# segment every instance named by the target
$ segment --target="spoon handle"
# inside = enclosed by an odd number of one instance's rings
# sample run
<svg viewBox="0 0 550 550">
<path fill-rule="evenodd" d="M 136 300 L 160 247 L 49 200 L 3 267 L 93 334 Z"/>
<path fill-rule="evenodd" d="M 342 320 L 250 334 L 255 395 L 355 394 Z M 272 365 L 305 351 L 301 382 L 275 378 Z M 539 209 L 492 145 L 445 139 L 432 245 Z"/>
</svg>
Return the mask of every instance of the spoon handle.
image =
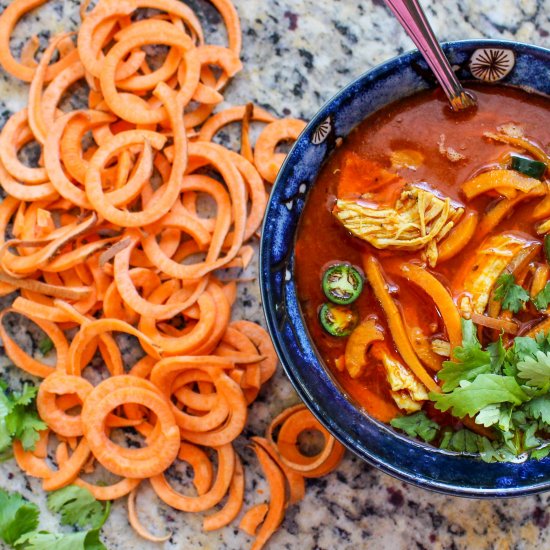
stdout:
<svg viewBox="0 0 550 550">
<path fill-rule="evenodd" d="M 418 48 L 438 80 L 449 100 L 453 110 L 458 111 L 476 105 L 476 99 L 471 93 L 466 92 L 456 77 L 436 38 L 430 25 L 420 5 L 418 0 L 385 0 L 387 5 L 397 18 L 409 36 Z"/>
</svg>

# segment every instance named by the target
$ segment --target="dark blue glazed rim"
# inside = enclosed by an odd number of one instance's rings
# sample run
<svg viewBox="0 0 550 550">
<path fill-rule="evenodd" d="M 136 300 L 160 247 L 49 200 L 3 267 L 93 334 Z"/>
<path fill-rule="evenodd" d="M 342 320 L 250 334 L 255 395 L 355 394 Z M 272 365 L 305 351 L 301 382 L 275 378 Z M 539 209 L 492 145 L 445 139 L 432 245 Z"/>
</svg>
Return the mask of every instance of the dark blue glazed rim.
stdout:
<svg viewBox="0 0 550 550">
<path fill-rule="evenodd" d="M 323 363 L 310 339 L 300 309 L 293 275 L 294 263 L 294 245 L 298 223 L 308 191 L 314 183 L 321 167 L 334 148 L 352 129 L 369 115 L 392 102 L 436 86 L 431 73 L 418 51 L 411 51 L 391 60 L 363 74 L 326 103 L 310 122 L 291 150 L 280 172 L 272 191 L 263 226 L 260 259 L 261 292 L 268 328 L 285 371 L 303 401 L 323 425 L 350 450 L 370 464 L 395 477 L 427 489 L 458 496 L 481 498 L 522 496 L 550 490 L 550 458 L 513 463 L 486 464 L 479 459 L 440 450 L 410 439 L 370 417 L 346 396 Z M 486 40 L 468 40 L 448 43 L 442 47 L 461 80 L 486 80 L 550 96 L 550 50 L 514 42 Z"/>
</svg>

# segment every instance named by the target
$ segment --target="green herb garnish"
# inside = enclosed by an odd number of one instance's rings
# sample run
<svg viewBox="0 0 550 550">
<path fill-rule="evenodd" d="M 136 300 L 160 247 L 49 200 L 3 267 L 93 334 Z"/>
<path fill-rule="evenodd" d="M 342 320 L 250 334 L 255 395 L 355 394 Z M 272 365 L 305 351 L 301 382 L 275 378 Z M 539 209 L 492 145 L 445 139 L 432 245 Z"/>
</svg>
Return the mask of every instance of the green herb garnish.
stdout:
<svg viewBox="0 0 550 550">
<path fill-rule="evenodd" d="M 6 458 L 10 456 L 12 441 L 15 439 L 21 441 L 22 445 L 25 450 L 32 450 L 39 437 L 39 432 L 47 428 L 46 424 L 40 420 L 35 407 L 35 397 L 39 388 L 25 384 L 21 392 L 10 392 L 5 389 L 0 389 L 0 458 Z"/>
<path fill-rule="evenodd" d="M 489 462 L 514 460 L 523 453 L 530 453 L 531 458 L 540 459 L 550 455 L 550 442 L 543 437 L 550 432 L 550 337 L 541 333 L 533 337 L 516 337 L 511 347 L 505 350 L 500 339 L 483 349 L 476 336 L 476 327 L 472 322 L 463 320 L 463 345 L 453 350 L 453 361 L 446 361 L 438 375 L 443 382 L 441 394 L 430 393 L 430 397 L 438 410 L 449 411 L 459 419 L 469 415 L 478 424 L 492 430 L 495 436 L 494 441 L 467 430 L 443 430 L 440 444 L 442 448 L 462 452 L 479 452 L 482 459 Z"/>
<path fill-rule="evenodd" d="M 475 325 L 470 321 L 462 320 L 462 327 L 463 337 L 462 346 L 456 348 L 453 352 L 453 357 L 458 361 L 447 361 L 443 362 L 443 367 L 438 373 L 438 378 L 444 382 L 442 386 L 443 391 L 447 392 L 453 390 L 459 385 L 461 381 L 472 381 L 480 374 L 492 372 L 493 368 L 493 359 L 489 350 L 483 351 L 477 337 Z M 501 339 L 499 340 L 500 347 L 502 345 Z"/>
<path fill-rule="evenodd" d="M 90 491 L 84 488 L 75 485 L 71 485 L 49 494 L 47 502 L 49 509 L 53 511 L 61 514 L 61 523 L 83 527 L 88 525 L 94 528 L 101 527 L 106 519 L 104 506 L 94 498 Z"/>
<path fill-rule="evenodd" d="M 550 282 L 547 282 L 544 288 L 534 297 L 532 301 L 535 306 L 539 311 L 547 309 L 550 302 Z"/>
<path fill-rule="evenodd" d="M 100 531 L 110 512 L 110 502 L 104 506 L 93 498 L 92 494 L 86 489 L 71 485 L 48 495 L 48 507 L 53 511 L 61 513 L 61 523 L 79 526 L 91 525 L 91 530 L 68 533 L 52 533 L 45 531 L 38 531 L 39 519 L 39 510 L 36 504 L 26 501 L 19 493 L 8 493 L 0 488 L 0 539 L 17 550 L 107 550 L 99 538 Z"/>
<path fill-rule="evenodd" d="M 48 337 L 43 337 L 38 343 L 38 347 L 43 357 L 44 356 L 45 356 L 53 349 L 54 345 L 52 340 Z"/>
<path fill-rule="evenodd" d="M 503 309 L 516 313 L 522 309 L 524 305 L 529 299 L 529 293 L 524 288 L 519 285 L 515 284 L 515 279 L 513 275 L 505 273 L 498 278 L 496 282 L 494 296 L 495 299 L 501 302 Z"/>
<path fill-rule="evenodd" d="M 428 442 L 432 441 L 436 436 L 439 430 L 439 425 L 435 422 L 428 418 L 424 411 L 420 411 L 406 416 L 397 417 L 391 420 L 390 424 L 393 427 L 401 430 L 411 437 L 419 437 L 425 441 Z"/>
<path fill-rule="evenodd" d="M 20 494 L 16 493 L 10 494 L 0 488 L 0 538 L 6 543 L 12 546 L 26 533 L 33 531 L 38 527 L 39 521 L 39 509 L 37 505 L 24 500 Z"/>
<path fill-rule="evenodd" d="M 436 394 L 431 392 L 430 397 L 435 403 L 437 409 L 443 411 L 451 410 L 452 414 L 460 418 L 468 415 L 473 417 L 486 406 L 501 403 L 511 403 L 516 406 L 530 399 L 529 397 L 513 377 L 484 373 L 476 376 L 472 382 L 466 381 L 461 382 L 459 387 L 448 393 Z"/>
</svg>

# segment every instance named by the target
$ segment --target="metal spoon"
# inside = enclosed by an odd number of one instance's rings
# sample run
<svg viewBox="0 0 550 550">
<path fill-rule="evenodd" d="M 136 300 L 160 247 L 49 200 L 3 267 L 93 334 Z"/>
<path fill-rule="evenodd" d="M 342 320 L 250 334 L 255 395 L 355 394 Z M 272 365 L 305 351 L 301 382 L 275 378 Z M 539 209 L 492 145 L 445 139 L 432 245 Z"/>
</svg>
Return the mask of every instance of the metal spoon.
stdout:
<svg viewBox="0 0 550 550">
<path fill-rule="evenodd" d="M 459 111 L 475 106 L 477 101 L 475 95 L 465 90 L 456 77 L 436 38 L 430 25 L 420 5 L 418 0 L 385 0 L 387 5 L 397 18 L 409 36 L 415 44 L 434 73 L 450 102 L 452 110 Z"/>
</svg>

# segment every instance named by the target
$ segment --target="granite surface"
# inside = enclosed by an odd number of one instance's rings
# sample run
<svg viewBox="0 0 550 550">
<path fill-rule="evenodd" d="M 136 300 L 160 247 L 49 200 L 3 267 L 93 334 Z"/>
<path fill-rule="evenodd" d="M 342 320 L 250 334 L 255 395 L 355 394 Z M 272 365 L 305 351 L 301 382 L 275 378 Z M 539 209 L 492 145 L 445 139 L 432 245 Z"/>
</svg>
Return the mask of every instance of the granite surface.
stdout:
<svg viewBox="0 0 550 550">
<path fill-rule="evenodd" d="M 403 549 L 407 548 L 460 549 L 511 549 L 550 548 L 550 495 L 492 502 L 460 499 L 429 493 L 390 478 L 348 454 L 337 472 L 319 480 L 309 481 L 305 501 L 289 509 L 282 527 L 268 545 L 273 549 Z M 243 25 L 244 69 L 227 90 L 226 101 L 237 104 L 252 100 L 278 114 L 309 118 L 333 93 L 368 68 L 411 48 L 411 44 L 380 0 L 235 0 Z M 480 37 L 512 38 L 550 47 L 550 0 L 424 0 L 423 4 L 439 38 L 445 40 Z M 170 530 L 174 535 L 163 546 L 144 542 L 133 534 L 127 521 L 124 503 L 117 503 L 103 531 L 105 545 L 112 550 L 150 549 L 242 549 L 250 546 L 250 538 L 233 527 L 207 534 L 201 532 L 202 516 L 180 513 L 160 504 L 147 485 L 137 497 L 141 519 L 158 535 Z M 78 20 L 78 2 L 74 0 L 52 0 L 18 25 L 12 46 L 17 50 L 22 39 L 38 32 L 45 42 L 48 33 L 73 28 Z M 262 433 L 269 418 L 298 399 L 281 371 L 264 389 L 260 399 L 253 407 L 245 436 Z M 38 482 L 21 474 L 12 460 L 0 465 L 0 486 L 20 492 L 43 507 L 46 500 Z M 0 72 L 0 124 L 26 101 L 26 88 Z M 247 505 L 262 501 L 266 488 L 243 437 L 236 446 L 246 462 Z M 253 282 L 242 286 L 235 317 L 263 321 L 257 285 Z M 194 0 L 190 3 L 204 14 L 209 37 L 219 21 L 207 1 Z M 17 385 L 21 378 L 1 356 L 2 377 Z M 189 484 L 188 473 L 183 464 L 172 473 L 186 488 Z M 58 530 L 57 520 L 44 511 L 42 528 Z M 19 326 L 21 340 L 32 346 L 32 338 Z M 1 0 L 0 11 L 9 2 Z M 254 266 L 246 276 L 255 276 Z"/>
</svg>

